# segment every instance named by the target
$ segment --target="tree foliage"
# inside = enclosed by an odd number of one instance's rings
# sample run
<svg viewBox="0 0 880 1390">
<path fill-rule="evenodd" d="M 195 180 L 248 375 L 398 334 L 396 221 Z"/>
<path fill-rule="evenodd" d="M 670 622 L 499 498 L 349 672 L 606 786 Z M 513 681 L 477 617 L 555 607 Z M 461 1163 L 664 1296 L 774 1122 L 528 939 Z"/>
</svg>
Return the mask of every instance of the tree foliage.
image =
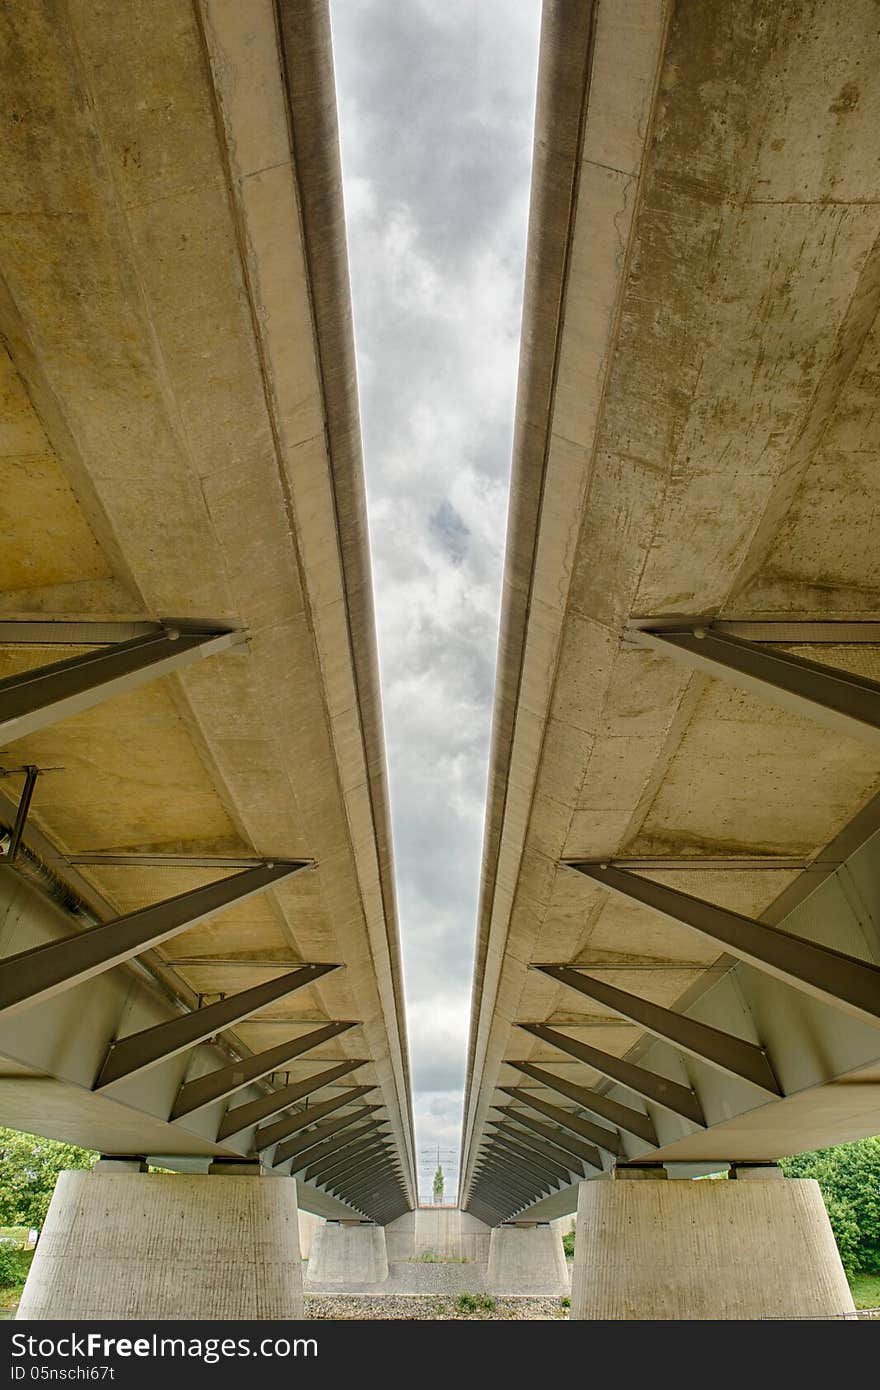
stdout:
<svg viewBox="0 0 880 1390">
<path fill-rule="evenodd" d="M 815 1178 L 819 1183 L 844 1267 L 848 1274 L 857 1272 L 880 1273 L 880 1137 L 873 1137 L 780 1160 L 785 1175 L 793 1178 Z"/>
<path fill-rule="evenodd" d="M 98 1155 L 72 1145 L 0 1127 L 0 1225 L 20 1225 L 38 1229 L 42 1227 L 58 1174 L 65 1169 L 90 1169 Z"/>
<path fill-rule="evenodd" d="M 441 1201 L 443 1196 L 445 1180 L 442 1167 L 439 1162 L 433 1180 L 433 1194 L 436 1202 Z"/>
</svg>

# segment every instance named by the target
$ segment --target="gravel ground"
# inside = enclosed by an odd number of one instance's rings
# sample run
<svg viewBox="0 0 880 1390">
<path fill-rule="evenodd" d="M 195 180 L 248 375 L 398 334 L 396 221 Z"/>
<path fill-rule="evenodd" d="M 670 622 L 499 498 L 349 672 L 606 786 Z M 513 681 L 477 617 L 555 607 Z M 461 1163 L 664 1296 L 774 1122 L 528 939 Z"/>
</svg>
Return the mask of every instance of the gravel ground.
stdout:
<svg viewBox="0 0 880 1390">
<path fill-rule="evenodd" d="M 305 1295 L 305 1317 L 311 1319 L 334 1320 L 510 1320 L 557 1320 L 569 1316 L 559 1297 L 535 1297 L 497 1298 L 494 1309 L 470 1313 L 458 1312 L 454 1298 L 442 1296 L 338 1295 Z"/>
</svg>

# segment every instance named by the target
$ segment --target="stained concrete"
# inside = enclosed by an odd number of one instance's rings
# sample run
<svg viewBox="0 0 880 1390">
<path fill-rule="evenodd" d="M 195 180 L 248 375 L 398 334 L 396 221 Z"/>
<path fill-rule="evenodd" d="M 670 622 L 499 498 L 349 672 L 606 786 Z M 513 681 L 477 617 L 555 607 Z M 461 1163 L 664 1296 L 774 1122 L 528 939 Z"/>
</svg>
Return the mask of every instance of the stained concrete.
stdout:
<svg viewBox="0 0 880 1390">
<path fill-rule="evenodd" d="M 455 1208 L 433 1207 L 421 1207 L 405 1213 L 386 1227 L 386 1238 L 389 1261 L 409 1261 L 431 1256 L 444 1260 L 460 1260 L 486 1263 L 489 1256 L 489 1228 L 473 1215 Z"/>
<path fill-rule="evenodd" d="M 275 1045 L 326 1019 L 356 1019 L 355 1031 L 290 1068 L 294 1081 L 311 1075 L 315 1062 L 366 1056 L 362 1080 L 376 1086 L 411 1193 L 413 1143 L 342 205 L 328 7 L 261 0 L 157 0 L 143 7 L 84 4 L 13 7 L 1 17 L 4 86 L 16 115 L 0 140 L 0 198 L 6 231 L 0 251 L 0 537 L 0 616 L 152 623 L 169 616 L 207 618 L 246 628 L 248 641 L 233 658 L 222 656 L 108 702 L 17 743 L 13 761 L 54 769 L 40 782 L 29 823 L 46 837 L 55 872 L 66 877 L 74 853 L 97 856 L 77 870 L 98 916 L 109 918 L 195 887 L 222 871 L 173 862 L 184 855 L 312 858 L 316 871 L 202 923 L 121 974 L 138 1012 L 147 976 L 159 1016 L 256 985 L 300 960 L 338 962 L 347 967 L 227 1033 L 223 1043 L 243 1054 Z M 187 1141 L 143 1088 L 127 1112 L 92 1090 L 93 1075 L 82 1090 L 58 1084 L 47 1119 L 52 1136 L 120 1151 L 179 1152 Z M 0 1049 L 4 1122 L 39 1130 L 43 1096 L 19 1067 L 44 1068 Z M 81 644 L 0 645 L 0 676 L 76 654 Z M 214 1148 L 217 1108 L 195 1118 L 192 1154 Z M 167 866 L 110 865 L 100 855 L 125 850 L 170 857 Z M 120 1008 L 111 1027 L 127 1032 L 132 1013 Z M 64 1048 L 46 1074 L 61 1083 Z M 215 1060 L 201 1048 L 194 1071 Z"/>
<path fill-rule="evenodd" d="M 294 1319 L 303 1317 L 302 1274 L 297 1221 L 296 1185 L 293 1179 L 265 1180 L 255 1177 L 165 1175 L 101 1171 L 60 1174 L 17 1313 L 18 1320 L 173 1319 Z"/>
<path fill-rule="evenodd" d="M 388 1277 L 388 1263 L 384 1228 L 378 1225 L 327 1221 L 313 1232 L 307 1271 L 308 1283 L 317 1287 L 334 1286 L 356 1288 L 362 1285 L 382 1284 Z"/>
<path fill-rule="evenodd" d="M 819 1187 L 815 1180 L 706 1181 L 631 1182 L 585 1182 L 580 1185 L 570 1316 L 579 1319 L 737 1319 L 842 1317 L 855 1311 Z"/>
<path fill-rule="evenodd" d="M 504 1225 L 491 1229 L 486 1280 L 490 1292 L 507 1293 L 562 1295 L 568 1292 L 569 1277 L 560 1235 L 550 1224 L 529 1226 Z"/>
<path fill-rule="evenodd" d="M 880 791 L 878 751 L 624 642 L 629 620 L 680 615 L 720 619 L 880 619 L 877 547 L 868 534 L 877 499 L 878 418 L 873 404 L 878 352 L 880 177 L 869 130 L 880 108 L 880 72 L 863 61 L 876 39 L 876 6 L 860 0 L 840 12 L 818 0 L 788 8 L 735 0 L 720 27 L 711 7 L 627 0 L 613 6 L 545 5 L 513 471 L 464 1125 L 463 1182 L 467 1194 L 500 1085 L 518 1085 L 517 1058 L 547 1064 L 568 1081 L 609 1089 L 596 1071 L 520 1033 L 517 1022 L 547 1021 L 613 1055 L 648 1059 L 651 1068 L 699 1091 L 724 1133 L 681 1125 L 655 1106 L 662 1151 L 678 1158 L 768 1158 L 873 1132 L 877 1113 L 870 1086 L 846 1085 L 836 1017 L 825 1007 L 825 1022 L 785 986 L 770 997 L 755 969 L 722 987 L 719 947 L 658 913 L 615 897 L 560 865 L 561 859 L 643 858 L 641 872 L 737 912 L 779 923 L 782 894 L 817 885 L 807 867 Z M 543 962 L 577 963 L 613 985 L 766 1045 L 788 1080 L 784 1103 L 734 1085 L 722 1099 L 705 1067 L 528 967 Z M 794 929 L 877 963 L 880 938 L 875 886 L 853 872 Z M 876 674 L 876 642 L 798 649 L 812 659 Z M 867 1042 L 848 1076 L 876 1077 L 877 1049 Z M 576 1202 L 575 1188 L 539 1208 L 556 1217 Z M 638 1140 L 621 1135 L 627 1157 L 645 1154 Z M 565 1104 L 554 1091 L 527 1083 L 542 1100 Z M 857 906 L 848 900 L 850 879 L 862 883 Z"/>
</svg>

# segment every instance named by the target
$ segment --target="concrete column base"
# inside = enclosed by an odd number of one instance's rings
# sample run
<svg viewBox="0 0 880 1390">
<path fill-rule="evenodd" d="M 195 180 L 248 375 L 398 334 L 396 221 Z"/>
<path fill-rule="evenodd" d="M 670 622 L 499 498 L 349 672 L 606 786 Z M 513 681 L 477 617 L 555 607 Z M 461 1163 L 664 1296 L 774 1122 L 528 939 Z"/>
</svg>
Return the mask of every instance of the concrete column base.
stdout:
<svg viewBox="0 0 880 1390">
<path fill-rule="evenodd" d="M 18 1320 L 158 1319 L 299 1319 L 304 1315 L 295 1180 L 263 1181 L 224 1176 L 143 1174 L 138 1172 L 85 1171 L 60 1173 L 19 1307 Z"/>
<path fill-rule="evenodd" d="M 580 1186 L 570 1315 L 572 1319 L 670 1320 L 834 1317 L 854 1313 L 854 1306 L 817 1182 L 813 1180 L 751 1181 L 584 1182 Z"/>
<path fill-rule="evenodd" d="M 569 1290 L 568 1272 L 561 1237 L 550 1225 L 506 1225 L 492 1229 L 489 1244 L 489 1253 L 486 1283 L 490 1292 L 500 1294 L 566 1295 Z"/>
<path fill-rule="evenodd" d="M 311 1248 L 307 1269 L 309 1283 L 353 1286 L 359 1284 L 374 1284 L 387 1280 L 389 1272 L 384 1228 L 375 1225 L 327 1221 L 313 1232 Z"/>
</svg>

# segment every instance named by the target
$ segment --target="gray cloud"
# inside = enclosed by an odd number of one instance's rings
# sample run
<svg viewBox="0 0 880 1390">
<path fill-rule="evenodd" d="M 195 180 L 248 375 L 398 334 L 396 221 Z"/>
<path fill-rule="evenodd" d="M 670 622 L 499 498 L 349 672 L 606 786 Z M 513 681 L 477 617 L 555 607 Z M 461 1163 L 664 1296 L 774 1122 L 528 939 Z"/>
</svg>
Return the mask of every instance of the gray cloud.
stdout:
<svg viewBox="0 0 880 1390">
<path fill-rule="evenodd" d="M 368 499 L 395 849 L 419 1147 L 457 1147 L 468 1021 L 514 404 L 541 0 L 331 0 Z M 423 1192 L 433 1169 L 422 1168 Z"/>
</svg>

